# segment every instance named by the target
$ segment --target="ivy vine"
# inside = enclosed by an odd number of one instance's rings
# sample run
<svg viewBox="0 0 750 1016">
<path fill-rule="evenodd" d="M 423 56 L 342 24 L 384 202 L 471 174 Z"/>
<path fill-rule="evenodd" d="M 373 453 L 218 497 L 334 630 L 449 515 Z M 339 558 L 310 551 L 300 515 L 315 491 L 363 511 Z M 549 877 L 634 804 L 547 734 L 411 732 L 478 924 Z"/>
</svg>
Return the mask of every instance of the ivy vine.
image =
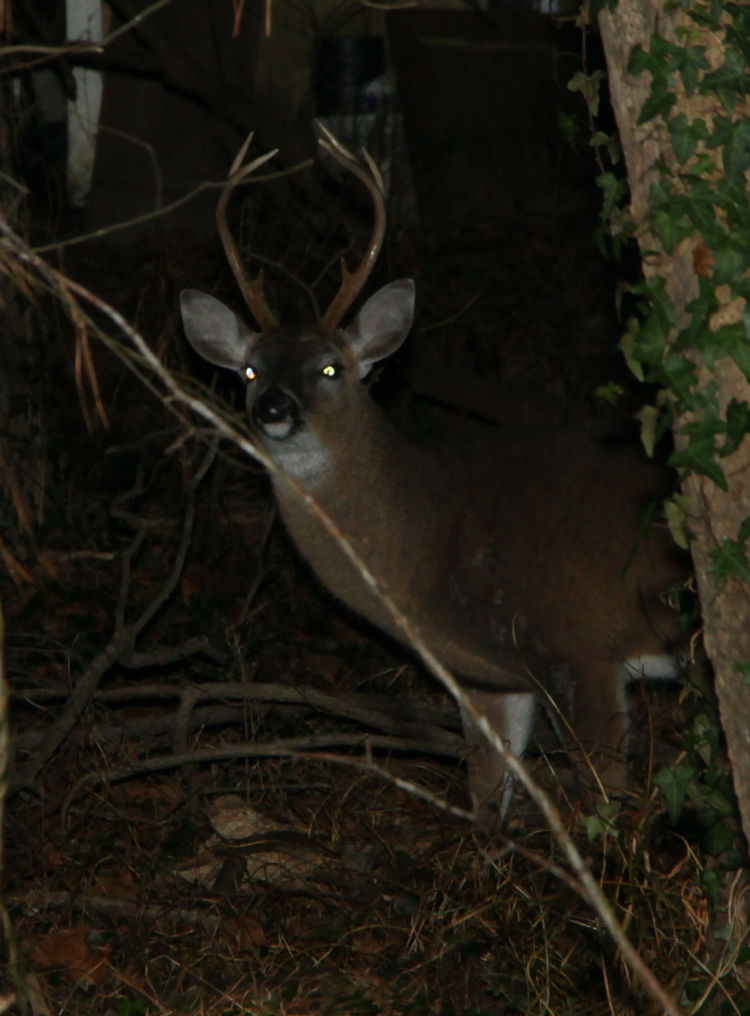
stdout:
<svg viewBox="0 0 750 1016">
<path fill-rule="evenodd" d="M 675 307 L 665 278 L 653 273 L 631 289 L 638 302 L 638 315 L 630 320 L 621 345 L 631 369 L 639 379 L 658 386 L 660 394 L 641 414 L 645 442 L 652 445 L 665 431 L 677 429 L 679 440 L 670 461 L 680 472 L 702 474 L 724 491 L 729 489 L 723 465 L 750 432 L 750 404 L 736 398 L 723 406 L 716 382 L 698 383 L 699 366 L 711 371 L 719 360 L 728 356 L 750 383 L 750 118 L 738 116 L 738 106 L 750 97 L 750 4 L 720 0 L 672 0 L 671 7 L 686 15 L 687 24 L 673 40 L 656 29 L 647 44 L 633 47 L 627 69 L 632 76 L 650 75 L 650 89 L 637 121 L 666 131 L 667 145 L 649 189 L 647 230 L 668 257 L 685 241 L 690 239 L 698 294 L 685 306 Z M 728 847 L 736 807 L 729 773 L 718 761 L 719 717 L 701 714 L 687 733 L 685 748 L 698 762 L 660 771 L 655 781 L 664 793 L 670 820 L 675 824 L 688 802 L 696 812 L 715 852 Z M 627 211 L 627 180 L 615 168 L 617 146 L 594 131 L 591 136 L 600 168 L 598 183 L 603 196 L 602 219 L 621 240 L 635 236 L 635 225 Z M 730 578 L 750 584 L 750 518 L 745 518 L 734 539 L 719 539 L 710 554 L 712 577 L 718 589 Z M 602 77 L 582 72 L 568 84 L 587 100 L 592 120 Z M 593 0 L 582 10 L 582 21 L 591 22 L 602 8 L 614 8 L 617 0 Z M 704 45 L 705 29 L 723 40 L 720 66 Z M 682 95 L 712 100 L 693 104 L 706 114 L 690 116 L 680 108 Z M 739 680 L 750 684 L 750 661 L 740 661 L 734 666 Z M 718 312 L 730 305 L 743 309 L 725 324 Z M 670 522 L 680 515 L 679 500 L 666 507 Z"/>
<path fill-rule="evenodd" d="M 677 43 L 654 31 L 647 47 L 636 45 L 630 55 L 628 72 L 635 76 L 648 72 L 651 78 L 650 92 L 637 121 L 641 125 L 661 117 L 667 129 L 672 156 L 657 163 L 658 176 L 649 189 L 649 227 L 668 256 L 687 238 L 699 237 L 698 294 L 685 308 L 689 320 L 677 328 L 677 315 L 663 278 L 653 276 L 631 289 L 639 300 L 640 317 L 629 322 L 622 346 L 630 367 L 639 379 L 654 383 L 667 393 L 642 418 L 650 428 L 647 435 L 652 443 L 680 419 L 679 432 L 684 441 L 670 460 L 677 469 L 707 476 L 722 489 L 728 489 L 722 463 L 750 431 L 750 405 L 734 399 L 722 413 L 715 384 L 698 388 L 697 361 L 712 369 L 719 358 L 730 357 L 750 383 L 750 199 L 746 175 L 750 167 L 750 120 L 734 116 L 738 103 L 750 96 L 750 6 L 722 0 L 682 0 L 678 5 L 694 25 L 680 30 Z M 603 216 L 620 234 L 632 235 L 635 226 L 622 209 L 627 183 L 604 165 L 598 179 L 603 196 Z M 725 555 L 720 548 L 714 556 L 714 577 L 719 583 L 731 573 L 746 581 L 750 578 L 740 553 Z M 673 112 L 679 93 L 712 97 L 712 115 L 690 119 L 682 112 Z M 700 39 L 699 28 L 719 34 L 724 42 L 721 66 L 712 68 Z M 721 305 L 738 298 L 747 302 L 738 321 L 712 327 L 711 322 Z M 568 86 L 581 91 L 588 102 L 601 83 L 596 74 L 578 76 Z M 614 8 L 616 0 L 592 0 L 587 12 L 588 20 L 604 7 Z M 750 530 L 743 525 L 735 543 L 747 547 Z M 736 563 L 734 570 L 725 567 L 728 558 Z M 601 138 L 594 136 L 591 142 L 601 148 Z"/>
</svg>

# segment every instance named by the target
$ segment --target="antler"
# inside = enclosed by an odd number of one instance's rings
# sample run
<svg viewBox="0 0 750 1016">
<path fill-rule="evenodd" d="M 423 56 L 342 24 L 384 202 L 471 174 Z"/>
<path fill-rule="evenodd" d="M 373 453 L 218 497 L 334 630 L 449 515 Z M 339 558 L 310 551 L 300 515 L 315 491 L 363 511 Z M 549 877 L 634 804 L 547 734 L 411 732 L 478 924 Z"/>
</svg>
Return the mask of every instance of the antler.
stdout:
<svg viewBox="0 0 750 1016">
<path fill-rule="evenodd" d="M 257 169 L 268 161 L 278 152 L 277 148 L 260 156 L 246 166 L 241 165 L 253 136 L 251 131 L 234 160 L 228 174 L 227 181 L 220 196 L 216 212 L 217 225 L 226 256 L 239 288 L 248 307 L 263 332 L 267 332 L 278 327 L 278 320 L 266 301 L 264 286 L 264 274 L 262 268 L 255 279 L 248 274 L 239 255 L 238 249 L 227 225 L 226 210 L 230 194 L 237 185 L 246 179 Z"/>
<path fill-rule="evenodd" d="M 341 261 L 342 281 L 339 289 L 321 322 L 328 328 L 336 328 L 366 282 L 381 249 L 386 223 L 384 189 L 382 178 L 373 160 L 364 149 L 362 153 L 367 165 L 367 169 L 345 148 L 323 124 L 317 123 L 324 135 L 319 141 L 321 147 L 346 169 L 354 174 L 365 186 L 372 197 L 374 208 L 374 223 L 369 245 L 358 267 L 351 273 L 342 257 Z"/>
</svg>

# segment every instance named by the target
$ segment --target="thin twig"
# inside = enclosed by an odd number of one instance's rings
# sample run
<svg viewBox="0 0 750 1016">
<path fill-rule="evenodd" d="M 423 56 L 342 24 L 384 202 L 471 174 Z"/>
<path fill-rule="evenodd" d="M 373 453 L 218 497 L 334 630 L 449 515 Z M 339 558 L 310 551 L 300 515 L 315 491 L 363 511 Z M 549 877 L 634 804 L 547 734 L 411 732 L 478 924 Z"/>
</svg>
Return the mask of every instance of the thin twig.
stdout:
<svg viewBox="0 0 750 1016">
<path fill-rule="evenodd" d="M 74 237 L 34 247 L 33 251 L 38 254 L 46 254 L 110 236 L 118 232 L 132 228 L 168 215 L 191 201 L 201 193 L 208 191 L 215 191 L 225 186 L 225 181 L 203 182 L 179 198 L 164 207 L 119 222 L 113 223 L 88 233 L 78 235 Z M 280 179 L 296 174 L 311 166 L 314 160 L 308 159 L 286 169 L 281 169 L 271 174 L 262 175 L 254 178 L 257 183 Z"/>
<path fill-rule="evenodd" d="M 386 735 L 374 735 L 363 733 L 329 733 L 299 738 L 281 739 L 263 743 L 220 746 L 164 755 L 142 761 L 132 766 L 115 769 L 100 773 L 92 772 L 80 778 L 69 793 L 61 810 L 61 821 L 64 827 L 69 806 L 86 790 L 98 785 L 109 785 L 145 775 L 209 762 L 256 758 L 320 758 L 321 749 L 344 748 L 359 748 L 368 752 L 374 749 L 393 752 L 420 753 L 426 748 L 423 740 Z M 360 765 L 365 764 L 360 757 L 348 760 L 339 755 L 324 756 L 325 760 Z M 454 809 L 462 818 L 471 819 L 470 813 Z"/>
</svg>

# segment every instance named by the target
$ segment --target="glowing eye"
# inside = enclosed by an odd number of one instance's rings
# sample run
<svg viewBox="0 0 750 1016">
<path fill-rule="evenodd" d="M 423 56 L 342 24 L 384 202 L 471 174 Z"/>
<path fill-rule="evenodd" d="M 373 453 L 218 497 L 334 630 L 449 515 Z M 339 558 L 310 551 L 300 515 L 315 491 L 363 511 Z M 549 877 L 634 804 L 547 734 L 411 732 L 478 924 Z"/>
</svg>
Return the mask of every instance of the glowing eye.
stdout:
<svg viewBox="0 0 750 1016">
<path fill-rule="evenodd" d="M 329 378 L 333 378 L 337 376 L 339 372 L 339 367 L 334 364 L 328 364 L 323 367 L 321 373 Z"/>
<path fill-rule="evenodd" d="M 245 376 L 247 381 L 250 382 L 257 380 L 257 372 L 252 365 L 248 365 L 245 369 Z"/>
</svg>

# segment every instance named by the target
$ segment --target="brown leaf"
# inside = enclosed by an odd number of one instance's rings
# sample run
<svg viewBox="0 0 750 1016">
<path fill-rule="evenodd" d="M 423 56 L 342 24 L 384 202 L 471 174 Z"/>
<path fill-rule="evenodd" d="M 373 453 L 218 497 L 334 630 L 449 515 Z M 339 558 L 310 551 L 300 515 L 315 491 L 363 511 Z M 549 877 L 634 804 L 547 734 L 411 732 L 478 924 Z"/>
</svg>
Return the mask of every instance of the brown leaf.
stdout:
<svg viewBox="0 0 750 1016">
<path fill-rule="evenodd" d="M 225 922 L 226 931 L 232 935 L 238 946 L 243 951 L 250 951 L 257 946 L 263 946 L 267 944 L 267 938 L 261 923 L 253 916 L 245 914 L 234 917 Z"/>
<path fill-rule="evenodd" d="M 714 260 L 711 252 L 706 245 L 701 242 L 694 248 L 693 255 L 694 269 L 697 275 L 709 278 L 712 276 Z"/>
<path fill-rule="evenodd" d="M 63 929 L 51 932 L 39 938 L 34 945 L 31 952 L 31 958 L 34 965 L 42 969 L 54 969 L 62 974 L 66 979 L 75 983 L 82 981 L 94 984 L 101 984 L 108 975 L 109 956 L 110 952 L 108 947 L 100 948 L 90 946 L 88 940 L 92 930 L 88 927 L 80 926 L 73 929 Z"/>
</svg>

